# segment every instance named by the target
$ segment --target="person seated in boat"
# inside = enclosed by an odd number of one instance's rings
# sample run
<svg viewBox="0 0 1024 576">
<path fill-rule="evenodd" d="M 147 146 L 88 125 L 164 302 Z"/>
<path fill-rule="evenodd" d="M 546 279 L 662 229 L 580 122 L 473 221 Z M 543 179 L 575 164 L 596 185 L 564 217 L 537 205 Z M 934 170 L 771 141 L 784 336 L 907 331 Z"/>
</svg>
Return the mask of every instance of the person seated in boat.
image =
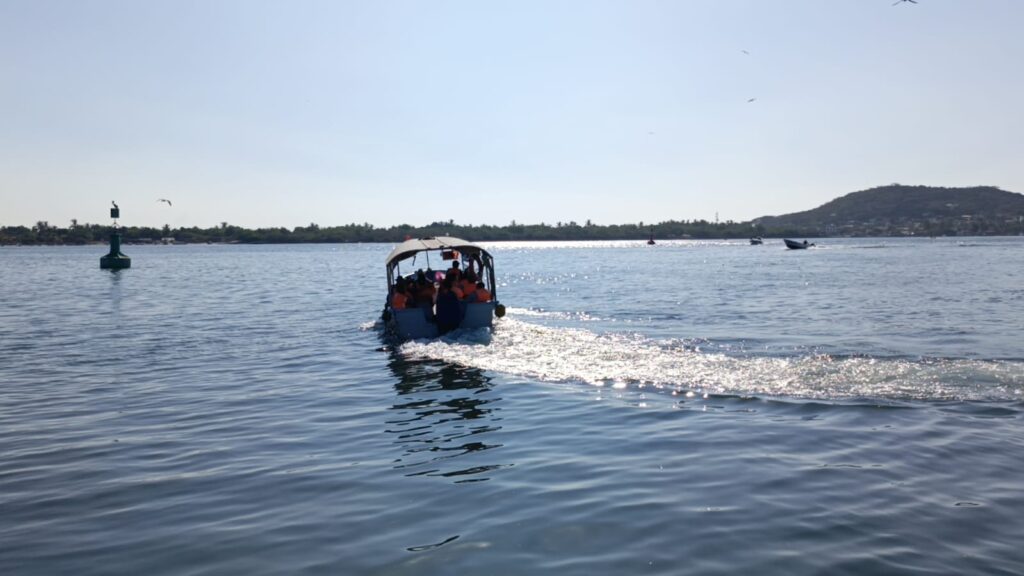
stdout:
<svg viewBox="0 0 1024 576">
<path fill-rule="evenodd" d="M 450 284 L 450 289 L 460 301 L 464 299 L 465 293 L 462 287 L 461 282 L 458 278 L 458 274 L 453 269 L 449 269 L 442 284 Z"/>
<path fill-rule="evenodd" d="M 427 280 L 419 288 L 417 302 L 428 307 L 432 306 L 436 298 L 437 290 L 433 282 Z"/>
<path fill-rule="evenodd" d="M 428 308 L 432 306 L 434 302 L 435 290 L 433 282 L 429 280 L 426 274 L 422 270 L 417 273 L 417 278 L 415 284 L 412 288 L 414 299 L 417 307 L 424 307 Z"/>
<path fill-rule="evenodd" d="M 443 281 L 450 281 L 452 285 L 452 289 L 461 301 L 467 293 L 465 287 L 458 271 L 454 268 L 449 268 L 446 272 L 445 277 Z"/>
<path fill-rule="evenodd" d="M 462 272 L 460 269 L 460 262 L 457 260 L 453 260 L 451 266 L 447 272 L 446 277 L 454 274 L 456 280 L 460 280 L 462 276 Z"/>
<path fill-rule="evenodd" d="M 462 310 L 458 299 L 453 289 L 453 282 L 447 277 L 442 283 L 437 296 L 436 314 L 436 318 L 439 334 L 444 334 L 457 328 L 462 320 Z"/>
<path fill-rule="evenodd" d="M 481 281 L 476 282 L 476 289 L 474 293 L 474 297 L 475 301 L 481 303 L 490 302 L 492 297 L 489 291 L 485 287 L 484 283 Z"/>
<path fill-rule="evenodd" d="M 391 298 L 391 307 L 395 310 L 402 310 L 407 308 L 410 302 L 409 296 L 407 292 L 407 287 L 405 279 L 400 276 L 393 288 Z"/>
<path fill-rule="evenodd" d="M 475 293 L 476 289 L 477 278 L 476 275 L 472 269 L 467 269 L 462 278 L 457 284 L 463 293 L 466 299 L 470 298 Z"/>
</svg>

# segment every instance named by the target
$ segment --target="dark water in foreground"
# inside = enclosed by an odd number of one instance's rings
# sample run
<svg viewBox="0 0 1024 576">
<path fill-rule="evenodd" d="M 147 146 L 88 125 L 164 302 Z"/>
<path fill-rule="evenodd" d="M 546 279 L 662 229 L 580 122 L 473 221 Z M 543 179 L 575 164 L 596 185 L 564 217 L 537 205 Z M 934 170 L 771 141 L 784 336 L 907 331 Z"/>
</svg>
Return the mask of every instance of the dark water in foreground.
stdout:
<svg viewBox="0 0 1024 576">
<path fill-rule="evenodd" d="M 0 248 L 0 574 L 1024 574 L 1024 351 L 1024 242 L 1019 239 L 834 240 L 806 253 L 732 243 L 495 244 L 501 298 L 511 309 L 492 335 L 472 332 L 437 342 L 386 343 L 373 323 L 382 303 L 384 245 L 125 247 L 136 268 L 116 273 L 98 270 L 101 248 Z"/>
</svg>

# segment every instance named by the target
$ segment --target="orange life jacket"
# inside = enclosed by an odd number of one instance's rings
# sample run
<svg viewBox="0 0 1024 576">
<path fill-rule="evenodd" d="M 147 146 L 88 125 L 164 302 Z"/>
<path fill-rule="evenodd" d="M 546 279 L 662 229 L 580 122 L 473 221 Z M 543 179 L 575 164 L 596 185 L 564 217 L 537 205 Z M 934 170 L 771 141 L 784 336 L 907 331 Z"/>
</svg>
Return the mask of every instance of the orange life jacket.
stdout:
<svg viewBox="0 0 1024 576">
<path fill-rule="evenodd" d="M 397 310 L 406 309 L 408 297 L 403 293 L 395 291 L 392 297 L 391 304 L 392 308 Z"/>
<path fill-rule="evenodd" d="M 471 294 L 477 290 L 475 283 L 464 278 L 461 282 L 460 287 L 463 293 L 468 296 L 470 294 Z"/>
<path fill-rule="evenodd" d="M 489 302 L 491 299 L 491 295 L 489 291 L 484 288 L 477 288 L 476 291 L 477 302 Z"/>
</svg>

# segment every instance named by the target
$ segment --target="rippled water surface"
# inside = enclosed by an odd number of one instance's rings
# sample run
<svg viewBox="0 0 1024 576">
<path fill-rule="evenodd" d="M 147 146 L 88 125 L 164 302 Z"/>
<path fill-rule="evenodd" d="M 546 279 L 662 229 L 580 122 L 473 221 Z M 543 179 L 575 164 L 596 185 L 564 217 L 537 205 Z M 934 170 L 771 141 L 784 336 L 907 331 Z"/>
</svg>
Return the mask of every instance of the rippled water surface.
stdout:
<svg viewBox="0 0 1024 576">
<path fill-rule="evenodd" d="M 124 247 L 135 267 L 116 273 L 97 269 L 103 247 L 0 248 L 0 574 L 1024 574 L 1024 350 L 1024 240 L 962 239 L 829 239 L 807 252 L 729 242 L 493 244 L 501 300 L 510 311 L 494 328 L 427 342 L 391 343 L 376 322 L 383 300 L 385 245 Z"/>
</svg>

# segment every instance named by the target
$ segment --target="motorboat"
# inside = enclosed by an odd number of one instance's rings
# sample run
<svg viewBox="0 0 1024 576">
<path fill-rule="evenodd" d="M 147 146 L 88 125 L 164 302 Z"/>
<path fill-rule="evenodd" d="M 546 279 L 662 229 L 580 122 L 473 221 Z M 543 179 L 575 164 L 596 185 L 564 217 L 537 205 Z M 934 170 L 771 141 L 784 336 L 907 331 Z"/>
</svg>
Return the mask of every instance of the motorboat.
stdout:
<svg viewBox="0 0 1024 576">
<path fill-rule="evenodd" d="M 809 243 L 805 240 L 800 242 L 793 240 L 787 239 L 783 239 L 785 244 L 788 249 L 805 249 L 816 245 L 813 243 Z"/>
<path fill-rule="evenodd" d="M 762 245 L 764 240 L 760 237 L 754 237 L 749 239 L 750 245 Z"/>
<path fill-rule="evenodd" d="M 411 282 L 421 275 L 436 287 L 444 280 L 446 271 L 452 266 L 443 263 L 441 270 L 433 270 L 430 259 L 432 253 L 439 263 L 458 262 L 463 272 L 474 268 L 474 273 L 490 294 L 490 300 L 485 302 L 468 300 L 459 302 L 461 320 L 457 327 L 461 329 L 492 328 L 494 316 L 502 317 L 506 310 L 497 300 L 493 260 L 491 254 L 478 245 L 456 237 L 439 236 L 406 240 L 394 248 L 386 257 L 386 268 L 388 292 L 382 317 L 387 331 L 402 339 L 429 339 L 439 337 L 440 331 L 435 315 L 437 306 L 433 303 L 396 309 L 393 304 L 393 297 L 398 281 Z"/>
</svg>

